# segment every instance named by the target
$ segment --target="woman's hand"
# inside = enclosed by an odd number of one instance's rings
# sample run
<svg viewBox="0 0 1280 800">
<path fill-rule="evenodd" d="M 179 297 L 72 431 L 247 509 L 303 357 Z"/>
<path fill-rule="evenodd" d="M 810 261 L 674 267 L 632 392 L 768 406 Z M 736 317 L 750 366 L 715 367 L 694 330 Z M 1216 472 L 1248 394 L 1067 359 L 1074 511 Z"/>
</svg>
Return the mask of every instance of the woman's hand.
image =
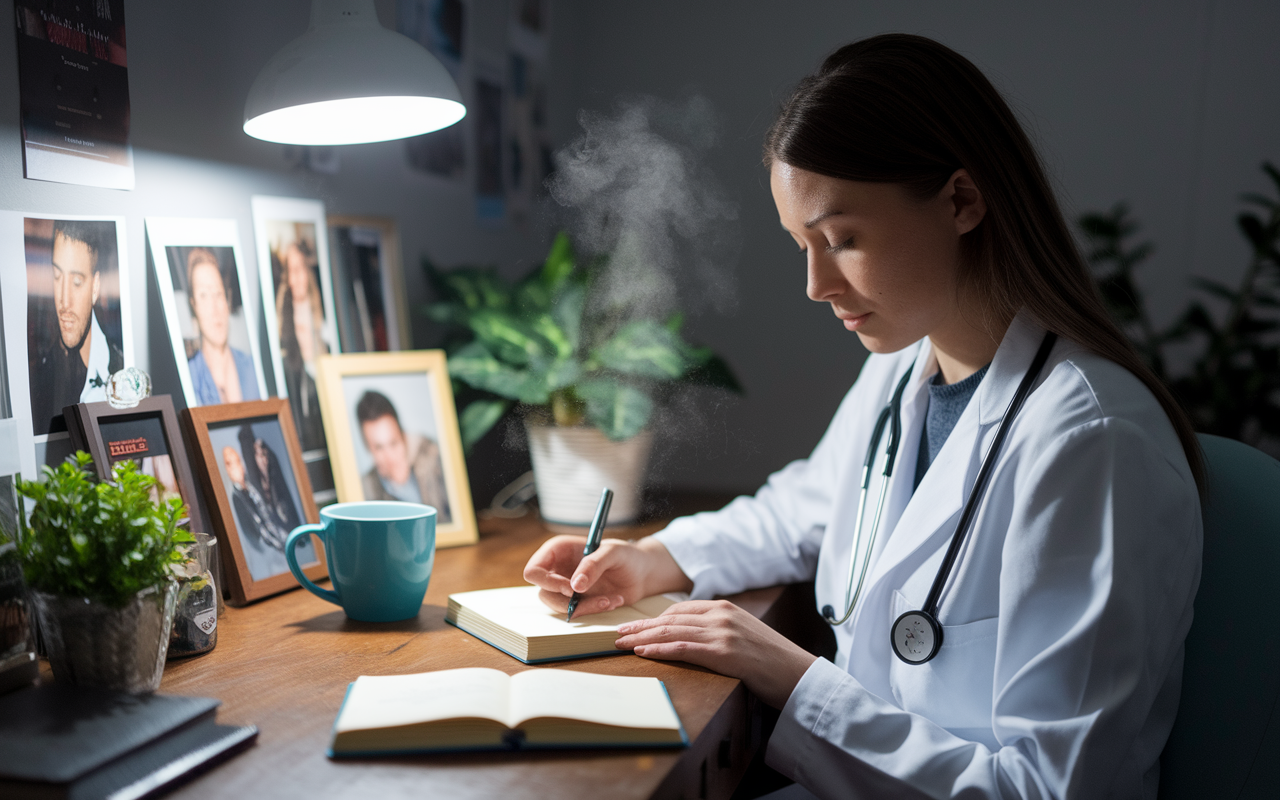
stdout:
<svg viewBox="0 0 1280 800">
<path fill-rule="evenodd" d="M 797 684 L 817 657 L 804 650 L 743 609 L 726 601 L 692 601 L 673 605 L 657 618 L 621 624 L 616 646 L 621 649 L 634 649 L 636 654 L 648 658 L 686 661 L 744 681 L 750 690 L 771 706 L 781 709 Z"/>
<path fill-rule="evenodd" d="M 605 539 L 591 556 L 582 556 L 586 538 L 579 536 L 556 536 L 544 543 L 529 560 L 524 571 L 524 578 L 541 589 L 540 598 L 546 605 L 560 612 L 566 612 L 572 594 L 576 591 L 583 595 L 574 614 L 598 613 L 633 603 L 645 597 L 666 592 L 691 590 L 692 585 L 662 544 L 652 539 L 629 542 L 616 539 Z"/>
</svg>

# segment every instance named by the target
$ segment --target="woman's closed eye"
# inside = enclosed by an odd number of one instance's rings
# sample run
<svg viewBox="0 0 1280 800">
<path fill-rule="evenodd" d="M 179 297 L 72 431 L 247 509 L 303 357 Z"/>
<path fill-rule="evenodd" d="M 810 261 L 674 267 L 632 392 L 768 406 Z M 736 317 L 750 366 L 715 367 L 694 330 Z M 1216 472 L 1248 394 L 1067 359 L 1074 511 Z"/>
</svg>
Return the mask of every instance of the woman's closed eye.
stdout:
<svg viewBox="0 0 1280 800">
<path fill-rule="evenodd" d="M 854 240 L 852 236 L 839 243 L 828 245 L 825 249 L 827 253 L 832 254 L 849 249 L 853 246 Z"/>
</svg>

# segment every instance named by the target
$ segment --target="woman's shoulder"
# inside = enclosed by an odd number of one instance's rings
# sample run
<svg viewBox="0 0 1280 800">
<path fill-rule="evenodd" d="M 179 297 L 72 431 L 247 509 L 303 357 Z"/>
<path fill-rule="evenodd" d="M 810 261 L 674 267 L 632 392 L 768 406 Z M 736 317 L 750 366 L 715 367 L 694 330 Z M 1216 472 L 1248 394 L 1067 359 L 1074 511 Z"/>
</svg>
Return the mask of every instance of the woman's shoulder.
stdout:
<svg viewBox="0 0 1280 800">
<path fill-rule="evenodd" d="M 1073 342 L 1063 342 L 1054 356 L 1051 368 L 1040 386 L 1028 399 L 1027 409 L 1037 420 L 1041 437 L 1047 438 L 1088 431 L 1097 436 L 1114 435 L 1122 431 L 1127 436 L 1144 441 L 1180 472 L 1189 472 L 1181 443 L 1167 414 L 1149 387 L 1128 369 Z"/>
</svg>

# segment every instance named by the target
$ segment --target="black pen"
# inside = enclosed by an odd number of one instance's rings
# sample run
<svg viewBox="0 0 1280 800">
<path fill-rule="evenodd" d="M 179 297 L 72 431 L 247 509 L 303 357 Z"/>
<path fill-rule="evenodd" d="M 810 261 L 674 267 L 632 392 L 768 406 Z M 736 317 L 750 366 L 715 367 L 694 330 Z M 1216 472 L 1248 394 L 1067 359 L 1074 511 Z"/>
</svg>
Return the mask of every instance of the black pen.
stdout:
<svg viewBox="0 0 1280 800">
<path fill-rule="evenodd" d="M 584 557 L 589 556 L 599 547 L 611 504 L 613 493 L 611 489 L 604 488 L 594 517 L 589 530 L 587 541 L 583 553 Z M 574 592 L 569 603 L 566 622 L 570 621 L 580 599 L 580 593 Z"/>
</svg>

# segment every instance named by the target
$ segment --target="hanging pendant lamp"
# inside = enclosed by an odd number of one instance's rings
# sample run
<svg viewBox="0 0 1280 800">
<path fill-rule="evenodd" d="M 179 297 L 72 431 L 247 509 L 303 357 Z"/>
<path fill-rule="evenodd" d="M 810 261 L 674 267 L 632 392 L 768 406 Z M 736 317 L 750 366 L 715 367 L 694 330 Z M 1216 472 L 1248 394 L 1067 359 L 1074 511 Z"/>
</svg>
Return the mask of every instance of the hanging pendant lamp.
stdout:
<svg viewBox="0 0 1280 800">
<path fill-rule="evenodd" d="M 294 145 L 338 145 L 391 140 L 428 133 L 457 123 L 466 113 L 457 85 L 441 63 L 415 41 L 382 27 L 377 19 L 373 0 L 312 0 L 310 26 L 304 34 L 283 47 L 260 72 L 246 99 L 244 132 L 258 139 Z"/>
</svg>

